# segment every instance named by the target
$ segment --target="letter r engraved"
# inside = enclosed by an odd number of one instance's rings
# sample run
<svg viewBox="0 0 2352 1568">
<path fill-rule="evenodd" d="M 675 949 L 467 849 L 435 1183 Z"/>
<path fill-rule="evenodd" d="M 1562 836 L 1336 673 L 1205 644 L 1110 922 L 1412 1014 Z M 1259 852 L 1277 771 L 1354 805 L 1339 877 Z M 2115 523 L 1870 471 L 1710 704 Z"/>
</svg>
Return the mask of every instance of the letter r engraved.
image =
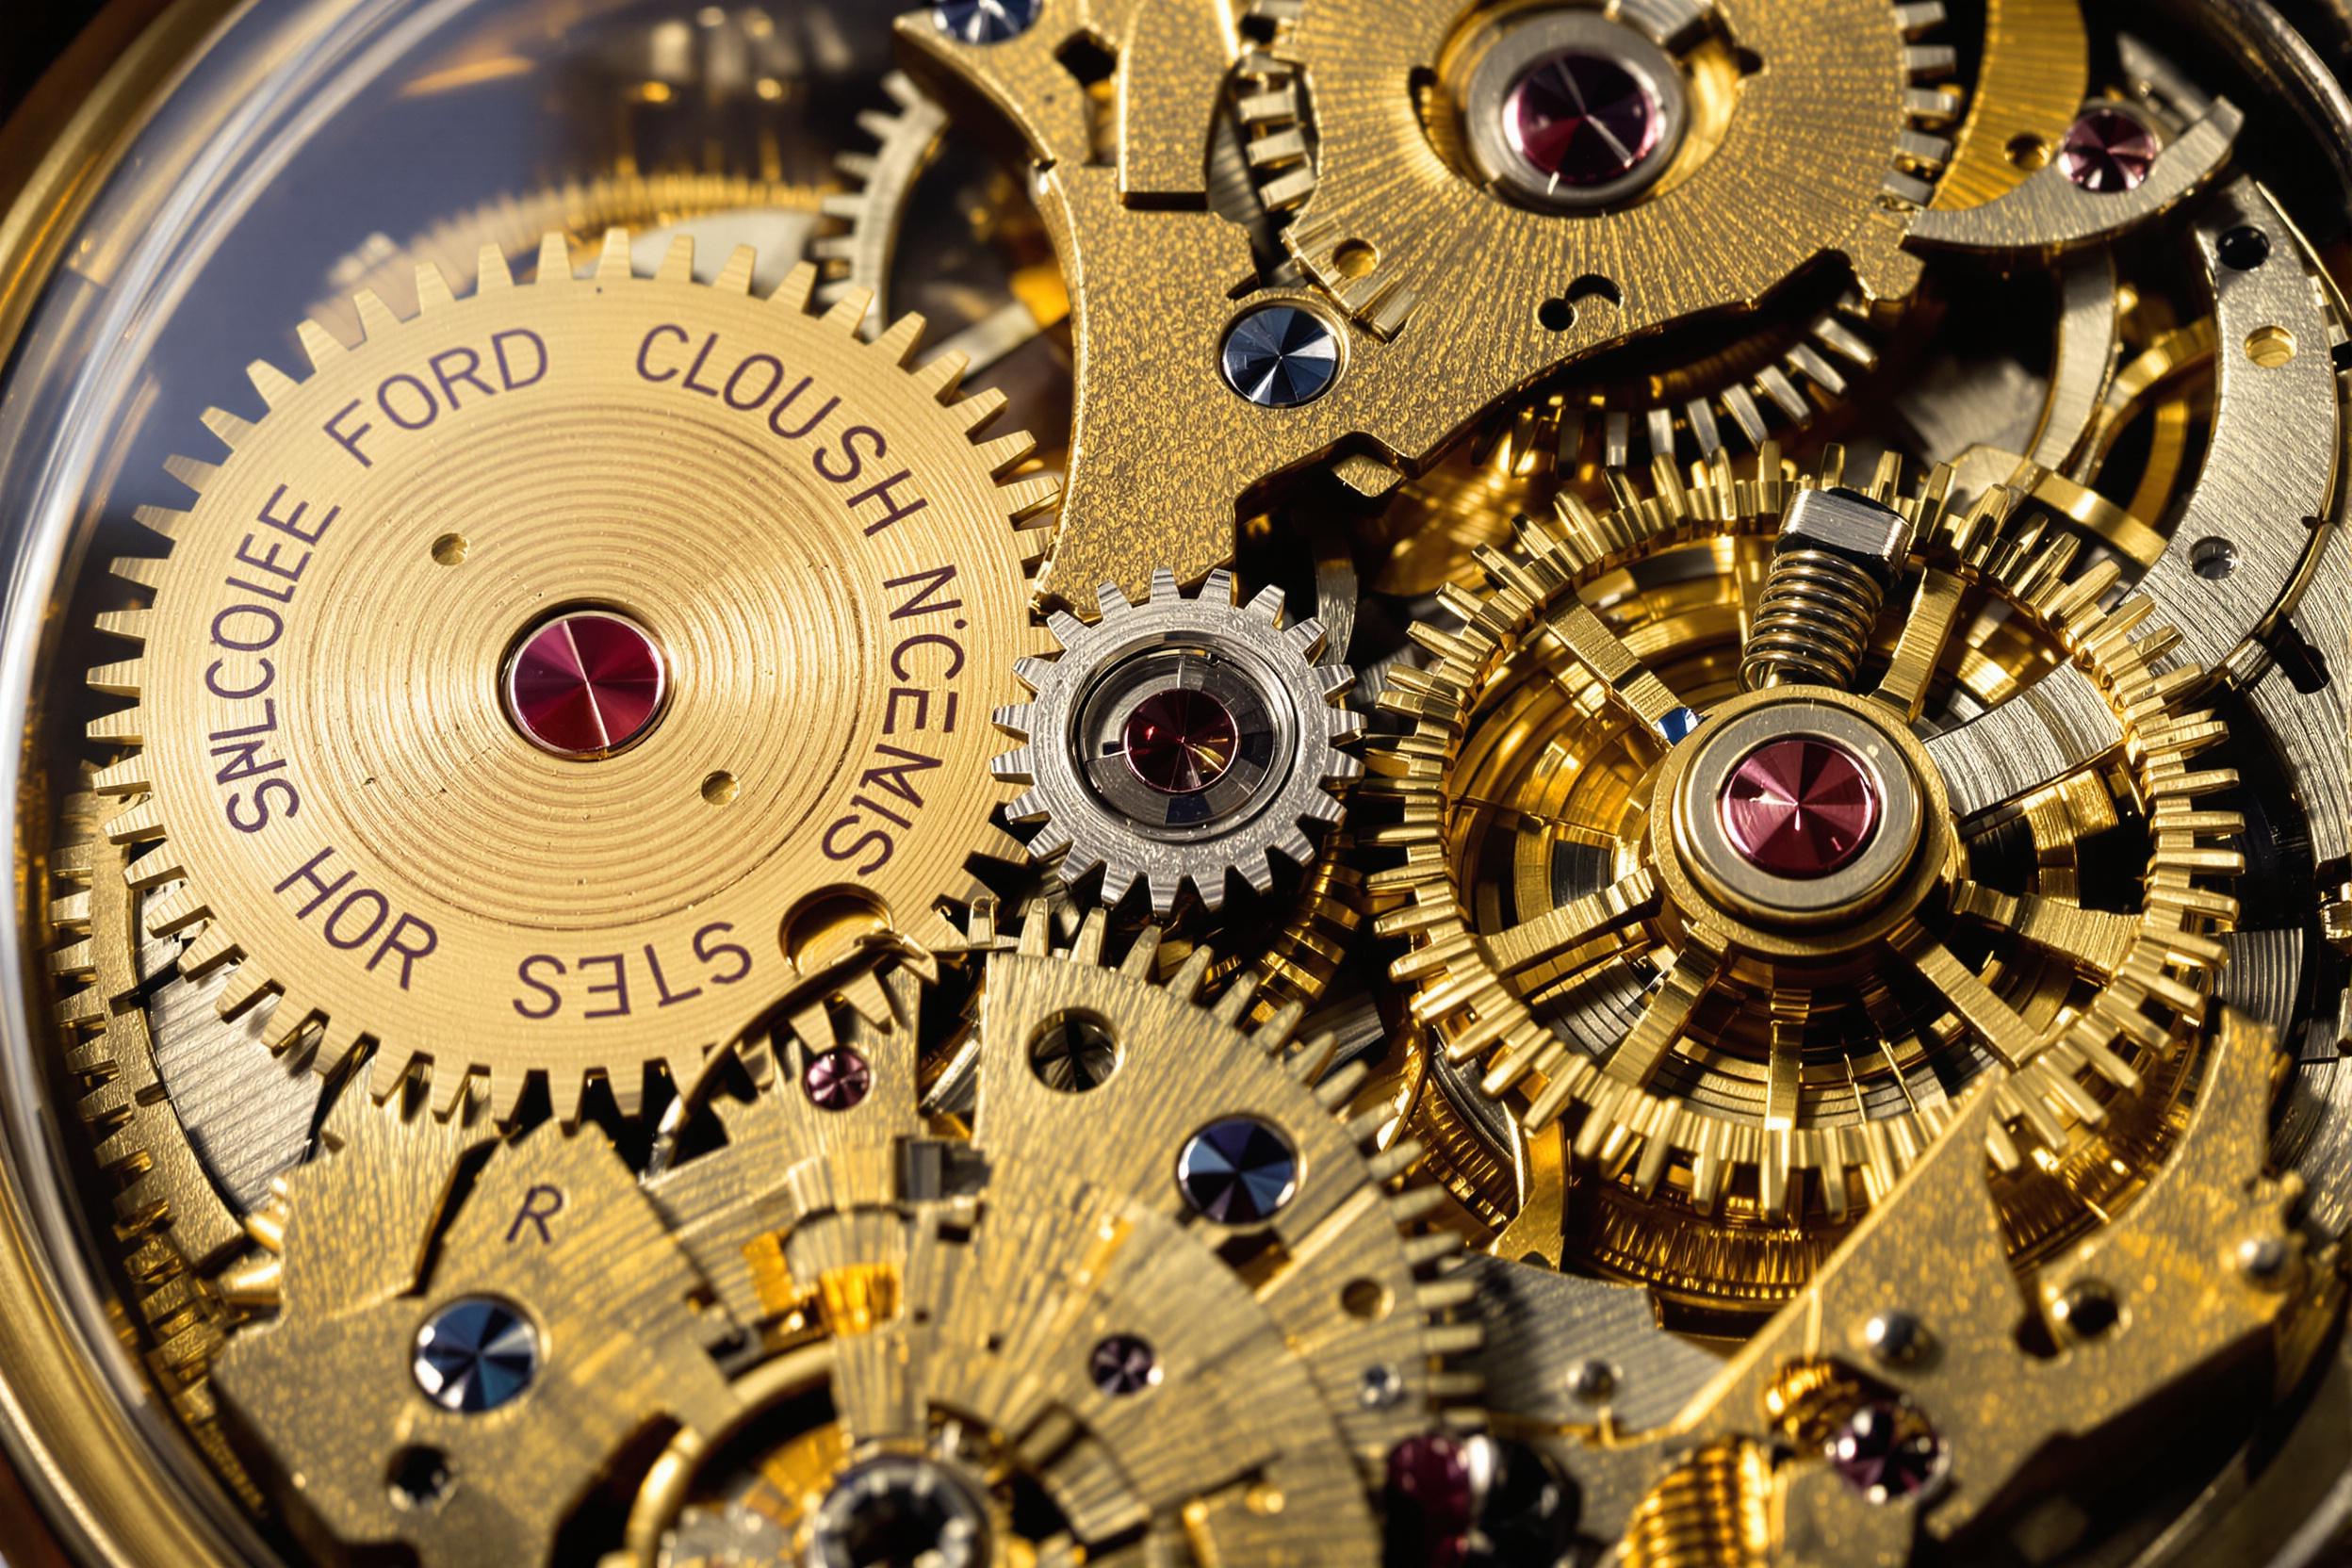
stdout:
<svg viewBox="0 0 2352 1568">
<path fill-rule="evenodd" d="M 531 1186 L 506 1233 L 506 1245 L 516 1245 L 526 1226 L 536 1228 L 542 1245 L 551 1245 L 552 1239 L 547 1222 L 563 1210 L 566 1201 L 564 1192 L 555 1185 L 543 1184 Z"/>
</svg>

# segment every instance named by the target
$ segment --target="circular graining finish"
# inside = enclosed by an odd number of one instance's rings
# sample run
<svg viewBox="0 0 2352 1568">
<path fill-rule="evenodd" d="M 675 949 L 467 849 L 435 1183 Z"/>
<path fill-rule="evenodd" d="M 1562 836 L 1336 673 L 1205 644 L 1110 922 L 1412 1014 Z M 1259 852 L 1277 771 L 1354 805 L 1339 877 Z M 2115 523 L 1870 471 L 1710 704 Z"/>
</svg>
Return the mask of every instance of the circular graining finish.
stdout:
<svg viewBox="0 0 2352 1568">
<path fill-rule="evenodd" d="M 1231 768 L 1237 753 L 1239 732 L 1232 712 L 1211 694 L 1195 689 L 1173 687 L 1146 697 L 1129 715 L 1123 729 L 1123 755 L 1129 766 L 1147 786 L 1167 794 L 1193 794 L 1210 787 Z"/>
<path fill-rule="evenodd" d="M 1873 942 L 1908 916 L 1940 876 L 1949 827 L 1942 786 L 1925 751 L 1891 710 L 1866 698 L 1821 688 L 1777 688 L 1733 697 L 1718 706 L 1690 739 L 1668 751 L 1653 786 L 1666 819 L 1653 827 L 1649 846 L 1668 900 L 1689 920 L 1750 951 L 1817 956 Z M 1783 798 L 1793 790 L 1832 809 L 1809 823 Z"/>
<path fill-rule="evenodd" d="M 443 1409 L 463 1414 L 479 1414 L 500 1409 L 525 1395 L 535 1380 L 541 1361 L 537 1330 L 520 1311 L 492 1298 L 469 1297 L 451 1301 L 434 1312 L 416 1331 L 411 1371 L 422 1395 Z"/>
<path fill-rule="evenodd" d="M 922 1456 L 887 1454 L 852 1467 L 836 1479 L 810 1521 L 811 1560 L 817 1568 L 886 1568 L 921 1563 L 926 1568 L 977 1568 L 990 1560 L 988 1514 L 968 1485 L 944 1465 Z"/>
<path fill-rule="evenodd" d="M 376 1037 L 382 1072 L 485 1070 L 503 1102 L 539 1070 L 565 1107 L 590 1071 L 635 1086 L 649 1056 L 687 1065 L 742 1030 L 796 972 L 779 935 L 789 910 L 848 885 L 906 931 L 971 886 L 965 858 L 988 829 L 992 708 L 1014 695 L 1009 669 L 1026 641 L 1026 580 L 1010 504 L 958 410 L 845 326 L 809 314 L 797 290 L 768 301 L 722 286 L 557 270 L 546 282 L 482 288 L 323 361 L 300 385 L 270 383 L 271 407 L 204 486 L 158 569 L 139 681 L 145 746 L 126 771 L 151 786 L 168 857 L 238 956 L 286 995 L 277 1018 L 324 1017 L 332 1042 Z M 627 629 L 660 638 L 661 690 Z M 434 542 L 462 531 L 464 560 L 437 561 Z M 724 812 L 704 804 L 718 776 L 735 786 Z M 603 612 L 601 622 L 549 620 L 572 610 Z"/>
<path fill-rule="evenodd" d="M 2138 188 L 2146 179 L 2161 149 L 2153 135 L 2139 120 L 2122 110 L 2102 107 L 2089 110 L 2077 119 L 2061 142 L 2057 160 L 2068 179 L 2082 189 L 2096 193 L 2126 193 Z"/>
<path fill-rule="evenodd" d="M 659 719 L 667 689 L 666 660 L 652 635 L 629 618 L 611 612 L 584 611 L 555 615 L 528 632 L 508 661 L 504 691 L 509 717 L 526 739 L 555 755 L 578 759 L 604 758 L 638 741 Z"/>
<path fill-rule="evenodd" d="M 1778 876 L 1807 879 L 1827 875 L 1849 864 L 1869 844 L 1878 823 L 1878 795 L 1869 771 L 1845 746 L 1824 736 L 1799 735 L 1766 743 L 1740 760 L 1719 796 L 1718 814 L 1736 849 L 1757 868 Z"/>
<path fill-rule="evenodd" d="M 1513 85 L 1504 104 L 1504 133 L 1511 147 L 1541 177 L 1573 188 L 1590 188 L 1620 180 L 1642 166 L 1658 145 L 1662 117 L 1658 98 L 1646 82 L 1615 57 L 1589 50 L 1568 48 L 1541 60 Z"/>
<path fill-rule="evenodd" d="M 1467 145 L 1480 172 L 1515 203 L 1548 209 L 1592 209 L 1627 200 L 1654 182 L 1672 162 L 1689 115 L 1681 69 L 1655 41 L 1630 25 L 1589 11 L 1560 8 L 1500 21 L 1469 70 L 1461 104 Z"/>
</svg>

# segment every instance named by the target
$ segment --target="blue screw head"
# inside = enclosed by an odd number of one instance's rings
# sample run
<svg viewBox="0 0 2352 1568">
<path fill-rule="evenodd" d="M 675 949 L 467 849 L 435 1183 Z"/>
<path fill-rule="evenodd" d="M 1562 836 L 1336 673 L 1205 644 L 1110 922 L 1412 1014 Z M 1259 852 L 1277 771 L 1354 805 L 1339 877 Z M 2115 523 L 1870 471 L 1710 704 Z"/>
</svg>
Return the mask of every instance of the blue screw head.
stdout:
<svg viewBox="0 0 2352 1568">
<path fill-rule="evenodd" d="M 1299 1165 L 1295 1149 L 1278 1130 L 1254 1117 L 1235 1116 L 1214 1121 L 1188 1139 L 1179 1156 L 1177 1180 L 1192 1209 L 1216 1223 L 1235 1226 L 1256 1225 L 1273 1217 L 1296 1196 Z"/>
<path fill-rule="evenodd" d="M 454 1299 L 434 1312 L 416 1331 L 412 1370 L 419 1388 L 433 1402 L 452 1413 L 475 1414 L 500 1409 L 525 1395 L 534 1381 L 541 1362 L 537 1330 L 517 1309 L 491 1298 L 470 1297 Z"/>
<path fill-rule="evenodd" d="M 940 30 L 962 42 L 980 44 L 1000 43 L 1026 32 L 1037 19 L 1043 0 L 937 0 L 932 8 L 935 22 Z"/>
<path fill-rule="evenodd" d="M 1656 727 L 1658 732 L 1670 744 L 1678 743 L 1696 730 L 1702 721 L 1702 716 L 1692 709 L 1683 706 L 1672 710 L 1658 720 Z"/>
<path fill-rule="evenodd" d="M 1338 334 L 1319 314 L 1301 306 L 1278 302 L 1261 305 L 1243 314 L 1228 331 L 1219 360 L 1229 387 L 1261 408 L 1287 408 L 1307 403 L 1326 392 L 1338 376 L 1340 366 Z"/>
</svg>

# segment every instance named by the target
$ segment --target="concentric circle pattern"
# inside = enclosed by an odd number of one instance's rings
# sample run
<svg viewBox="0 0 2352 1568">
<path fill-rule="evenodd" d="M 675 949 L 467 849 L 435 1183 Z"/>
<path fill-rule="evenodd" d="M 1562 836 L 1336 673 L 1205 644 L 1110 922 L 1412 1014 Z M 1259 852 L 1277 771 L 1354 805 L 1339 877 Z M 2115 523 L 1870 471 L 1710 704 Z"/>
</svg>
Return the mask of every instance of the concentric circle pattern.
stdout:
<svg viewBox="0 0 2352 1568">
<path fill-rule="evenodd" d="M 425 314 L 404 324 L 367 301 L 370 339 L 348 354 L 313 334 L 318 373 L 301 384 L 258 373 L 270 407 L 186 515 L 172 518 L 135 682 L 145 747 L 106 781 L 117 793 L 148 793 L 115 831 L 169 841 L 139 862 L 141 880 L 188 880 L 155 920 L 161 930 L 219 917 L 189 951 L 193 969 L 237 959 L 224 1009 L 285 993 L 270 1027 L 281 1040 L 323 1024 L 328 1066 L 363 1039 L 379 1041 L 379 1087 L 416 1066 L 488 1075 L 502 1104 L 540 1072 L 564 1107 L 591 1073 L 633 1086 L 652 1056 L 684 1072 L 829 952 L 792 925 L 795 913 L 837 898 L 913 938 L 970 884 L 964 862 L 987 827 L 988 714 L 1025 640 L 1023 553 L 1010 521 L 1041 501 L 1036 482 L 997 484 L 1026 441 L 971 442 L 989 403 L 949 404 L 953 370 L 903 370 L 916 323 L 867 344 L 850 309 L 808 315 L 806 270 L 766 301 L 748 292 L 748 251 L 712 287 L 693 284 L 682 244 L 656 280 L 632 276 L 619 243 L 587 280 L 550 244 L 539 284 L 514 288 L 498 270 L 462 302 L 425 284 Z M 662 660 L 655 689 L 614 692 L 630 735 L 578 747 L 534 736 L 509 684 L 548 627 L 642 628 Z M 723 773 L 736 785 L 724 812 L 706 804 L 706 781 Z M 562 703 L 532 710 L 570 736 Z"/>
</svg>

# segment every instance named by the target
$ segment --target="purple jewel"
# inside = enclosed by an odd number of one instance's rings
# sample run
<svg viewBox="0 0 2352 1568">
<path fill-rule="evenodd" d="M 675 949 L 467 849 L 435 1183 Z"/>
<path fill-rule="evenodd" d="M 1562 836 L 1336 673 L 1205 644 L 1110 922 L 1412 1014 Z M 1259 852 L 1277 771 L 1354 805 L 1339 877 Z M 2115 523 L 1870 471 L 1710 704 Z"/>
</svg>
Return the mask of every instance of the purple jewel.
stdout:
<svg viewBox="0 0 2352 1568">
<path fill-rule="evenodd" d="M 1647 159 L 1658 143 L 1663 118 L 1655 93 L 1640 77 L 1609 55 L 1568 48 L 1536 63 L 1511 89 L 1503 106 L 1505 139 L 1534 171 L 1559 185 L 1583 188 L 1609 184 L 1628 175 Z"/>
<path fill-rule="evenodd" d="M 1158 1383 L 1161 1375 L 1154 1353 L 1148 1342 L 1135 1335 L 1120 1333 L 1106 1337 L 1097 1344 L 1089 1357 L 1088 1372 L 1097 1389 L 1107 1396 L 1121 1396 L 1138 1393 Z"/>
<path fill-rule="evenodd" d="M 1461 1445 L 1444 1434 L 1430 1433 L 1409 1437 L 1393 1447 L 1387 1456 L 1385 1495 L 1390 1563 L 1416 1568 L 1455 1568 L 1462 1561 L 1467 1537 L 1476 1517 L 1476 1501 L 1469 1462 Z"/>
<path fill-rule="evenodd" d="M 1211 1221 L 1228 1225 L 1253 1225 L 1267 1219 L 1287 1203 L 1296 1193 L 1298 1167 L 1295 1150 L 1278 1131 L 1254 1117 L 1232 1117 L 1211 1123 L 1185 1143 L 1177 1164 L 1180 1186 L 1193 1208 Z"/>
<path fill-rule="evenodd" d="M 804 1087 L 810 1101 L 823 1110 L 844 1111 L 861 1102 L 873 1086 L 872 1067 L 860 1054 L 843 1046 L 825 1052 L 807 1062 L 802 1075 Z"/>
<path fill-rule="evenodd" d="M 1839 1477 L 1872 1502 L 1888 1502 L 1917 1495 L 1937 1479 L 1944 1469 L 1941 1440 L 1916 1421 L 1906 1421 L 1903 1410 L 1888 1402 L 1862 1406 L 1849 1417 L 1829 1444 L 1829 1457 Z"/>
<path fill-rule="evenodd" d="M 2059 161 L 2066 175 L 2082 189 L 2096 193 L 2125 193 L 2143 184 L 2160 149 L 2154 138 L 2139 121 L 2118 110 L 2098 107 L 2082 114 L 2068 130 L 2059 149 Z"/>
</svg>

